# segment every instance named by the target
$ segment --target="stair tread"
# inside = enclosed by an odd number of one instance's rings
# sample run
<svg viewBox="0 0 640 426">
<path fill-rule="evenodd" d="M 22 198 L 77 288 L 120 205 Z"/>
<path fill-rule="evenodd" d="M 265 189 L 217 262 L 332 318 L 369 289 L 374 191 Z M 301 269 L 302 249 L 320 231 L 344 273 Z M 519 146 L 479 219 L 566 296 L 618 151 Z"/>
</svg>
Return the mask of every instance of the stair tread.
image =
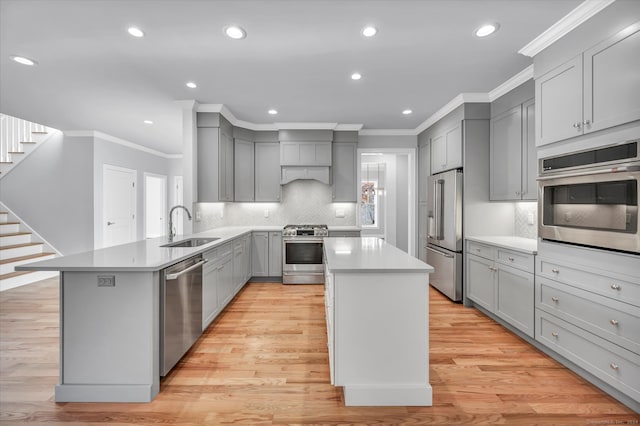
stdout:
<svg viewBox="0 0 640 426">
<path fill-rule="evenodd" d="M 32 141 L 22 141 L 19 143 L 26 144 L 35 144 L 38 142 Z"/>
<path fill-rule="evenodd" d="M 18 224 L 19 226 L 20 222 L 0 222 L 0 225 L 14 225 Z M 0 212 L 0 214 L 3 214 L 3 212 Z"/>
<path fill-rule="evenodd" d="M 43 245 L 43 243 L 41 242 L 31 242 L 29 243 L 25 243 L 12 245 L 4 246 L 0 246 L 0 250 L 4 250 L 18 248 L 31 246 L 38 245 Z"/>
<path fill-rule="evenodd" d="M 46 131 L 33 131 L 30 133 L 35 134 L 48 134 L 48 132 Z"/>
<path fill-rule="evenodd" d="M 0 164 L 13 164 L 13 162 L 11 161 L 0 161 Z"/>
<path fill-rule="evenodd" d="M 55 253 L 51 252 L 42 252 L 44 253 L 40 253 L 29 255 L 21 256 L 13 258 L 6 259 L 0 260 L 0 265 L 12 263 L 24 260 L 35 259 L 48 256 L 55 255 Z"/>
<path fill-rule="evenodd" d="M 9 273 L 0 275 L 0 280 L 12 278 L 23 275 L 28 274 L 33 272 L 35 271 L 17 271 Z"/>
<path fill-rule="evenodd" d="M 23 154 L 26 152 L 18 151 L 9 151 L 8 154 Z"/>
<path fill-rule="evenodd" d="M 0 233 L 0 237 L 7 237 L 16 236 L 27 235 L 31 235 L 31 232 L 17 232 L 13 233 Z"/>
</svg>

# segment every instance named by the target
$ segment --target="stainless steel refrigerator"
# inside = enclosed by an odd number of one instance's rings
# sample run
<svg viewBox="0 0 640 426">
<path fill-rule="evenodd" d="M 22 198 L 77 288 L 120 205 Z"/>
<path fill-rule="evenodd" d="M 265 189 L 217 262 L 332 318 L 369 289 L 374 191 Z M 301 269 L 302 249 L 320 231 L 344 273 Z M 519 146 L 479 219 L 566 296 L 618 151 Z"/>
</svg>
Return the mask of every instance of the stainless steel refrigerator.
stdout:
<svg viewBox="0 0 640 426">
<path fill-rule="evenodd" d="M 462 206 L 463 174 L 461 170 L 452 170 L 427 177 L 429 193 L 427 211 L 427 261 L 436 271 L 430 275 L 430 284 L 448 297 L 454 301 L 462 301 L 462 275 L 463 251 Z"/>
</svg>

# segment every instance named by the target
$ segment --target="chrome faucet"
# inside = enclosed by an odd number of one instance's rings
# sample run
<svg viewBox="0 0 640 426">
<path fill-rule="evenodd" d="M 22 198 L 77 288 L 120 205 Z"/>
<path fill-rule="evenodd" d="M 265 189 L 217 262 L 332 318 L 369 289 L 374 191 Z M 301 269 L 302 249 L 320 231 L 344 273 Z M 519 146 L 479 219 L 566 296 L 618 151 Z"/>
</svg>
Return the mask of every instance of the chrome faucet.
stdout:
<svg viewBox="0 0 640 426">
<path fill-rule="evenodd" d="M 175 232 L 173 228 L 173 223 L 172 214 L 175 209 L 180 208 L 184 209 L 185 210 L 189 220 L 193 219 L 192 218 L 191 215 L 189 211 L 185 206 L 181 205 L 177 205 L 173 207 L 172 207 L 169 214 L 169 235 L 168 240 L 169 242 L 173 242 L 173 237 L 175 236 Z"/>
</svg>

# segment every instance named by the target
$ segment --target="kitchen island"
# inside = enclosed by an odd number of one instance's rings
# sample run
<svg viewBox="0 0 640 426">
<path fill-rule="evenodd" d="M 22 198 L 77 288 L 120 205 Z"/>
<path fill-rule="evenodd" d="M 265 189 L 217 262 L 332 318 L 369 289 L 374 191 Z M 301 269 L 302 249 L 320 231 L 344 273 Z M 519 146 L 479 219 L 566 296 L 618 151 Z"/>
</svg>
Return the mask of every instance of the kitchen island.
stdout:
<svg viewBox="0 0 640 426">
<path fill-rule="evenodd" d="M 378 238 L 324 238 L 325 266 L 325 302 L 331 382 L 337 386 L 344 386 L 345 405 L 368 406 L 432 406 L 432 390 L 429 380 L 429 275 L 434 269 L 430 266 Z"/>
</svg>

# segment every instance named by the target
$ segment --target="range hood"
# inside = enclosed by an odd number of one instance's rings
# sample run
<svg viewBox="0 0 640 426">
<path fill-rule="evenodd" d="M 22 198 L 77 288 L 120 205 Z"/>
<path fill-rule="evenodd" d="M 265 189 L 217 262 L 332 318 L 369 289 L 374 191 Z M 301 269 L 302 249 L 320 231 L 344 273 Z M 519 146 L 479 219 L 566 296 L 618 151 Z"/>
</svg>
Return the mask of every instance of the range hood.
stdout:
<svg viewBox="0 0 640 426">
<path fill-rule="evenodd" d="M 280 183 L 283 185 L 291 182 L 295 180 L 316 180 L 328 185 L 331 183 L 330 178 L 330 166 L 281 166 L 281 179 Z"/>
</svg>

